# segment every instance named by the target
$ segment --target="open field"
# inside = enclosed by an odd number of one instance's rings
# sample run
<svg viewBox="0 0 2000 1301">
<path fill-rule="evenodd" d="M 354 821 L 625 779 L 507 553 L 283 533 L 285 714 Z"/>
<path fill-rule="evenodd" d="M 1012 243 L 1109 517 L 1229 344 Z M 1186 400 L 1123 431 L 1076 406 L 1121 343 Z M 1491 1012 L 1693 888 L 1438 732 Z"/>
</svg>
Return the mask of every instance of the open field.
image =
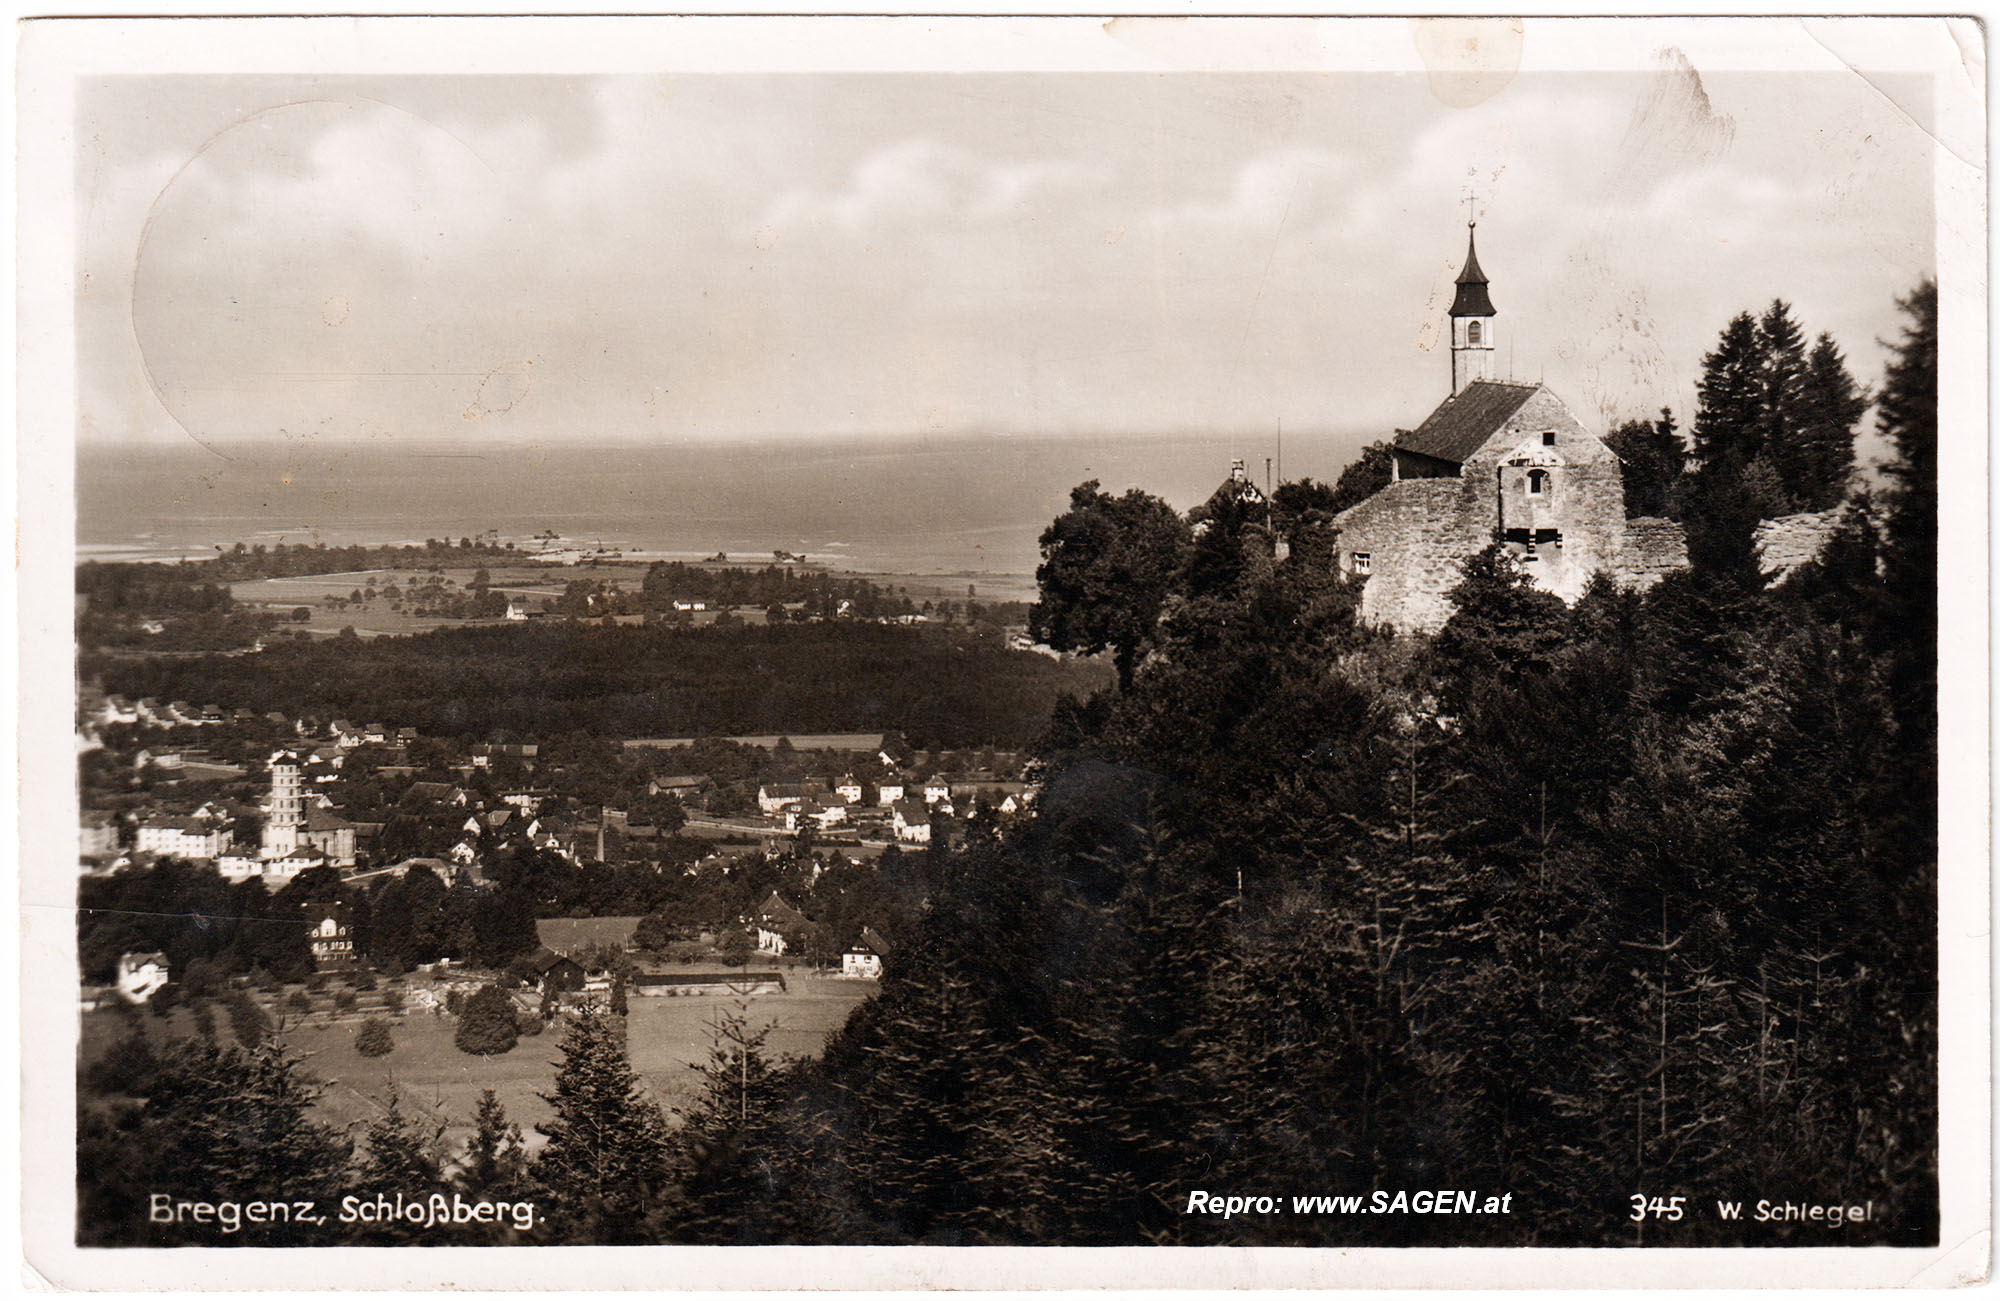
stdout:
<svg viewBox="0 0 2000 1301">
<path fill-rule="evenodd" d="M 359 636 L 403 635 L 467 623 L 495 623 L 496 619 L 471 620 L 421 616 L 392 608 L 395 603 L 379 594 L 392 583 L 405 591 L 430 576 L 430 570 L 374 569 L 267 579 L 237 580 L 230 584 L 232 595 L 241 603 L 287 616 L 301 606 L 311 609 L 311 618 L 303 623 L 283 623 L 281 627 L 330 636 L 351 625 Z M 439 566 L 454 591 L 468 589 L 473 573 L 485 567 L 491 589 L 538 608 L 544 598 L 560 597 L 568 583 L 582 577 L 636 592 L 644 577 L 647 566 L 625 560 L 565 566 L 485 564 L 466 562 Z M 364 605 L 326 608 L 332 598 L 346 598 L 373 585 L 378 595 Z M 745 605 L 735 615 L 743 624 L 760 625 L 766 621 L 764 609 Z M 705 610 L 691 614 L 694 626 L 714 624 L 721 611 Z M 623 616 L 621 622 L 635 622 L 638 616 Z"/>
<path fill-rule="evenodd" d="M 472 1057 L 454 1046 L 455 1017 L 416 1012 L 391 1022 L 395 1048 L 386 1058 L 363 1058 L 353 1048 L 362 1018 L 331 1020 L 318 1016 L 287 1028 L 280 1038 L 327 1087 L 319 1105 L 327 1122 L 341 1128 L 364 1125 L 392 1084 L 398 1090 L 406 1110 L 433 1116 L 454 1144 L 466 1138 L 481 1089 L 493 1088 L 531 1149 L 542 1142 L 532 1126 L 552 1113 L 539 1094 L 552 1090 L 562 1033 L 560 1020 L 539 1036 L 522 1038 L 512 1051 L 492 1057 Z M 634 1067 L 651 1096 L 670 1111 L 690 1098 L 700 1082 L 690 1063 L 706 1058 L 712 1039 L 709 1023 L 736 1006 L 734 994 L 719 993 L 693 996 L 631 998 L 627 1040 Z M 874 993 L 877 982 L 790 973 L 786 989 L 752 993 L 743 1002 L 750 1027 L 774 1026 L 764 1047 L 771 1057 L 813 1055 L 856 1006 Z M 123 1032 L 124 1018 L 113 1012 L 85 1013 L 83 1051 L 87 1061 Z M 150 1015 L 140 1018 L 157 1040 L 169 1033 L 193 1033 L 185 1014 L 176 1011 L 167 1027 Z M 225 1037 L 229 1019 L 218 1016 Z"/>
</svg>

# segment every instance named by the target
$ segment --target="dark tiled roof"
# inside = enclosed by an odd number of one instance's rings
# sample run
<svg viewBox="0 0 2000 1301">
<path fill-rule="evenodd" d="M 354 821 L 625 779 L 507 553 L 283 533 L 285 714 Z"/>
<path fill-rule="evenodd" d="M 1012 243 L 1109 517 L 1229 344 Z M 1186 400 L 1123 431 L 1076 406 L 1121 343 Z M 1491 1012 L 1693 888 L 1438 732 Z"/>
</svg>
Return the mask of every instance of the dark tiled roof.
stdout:
<svg viewBox="0 0 2000 1301">
<path fill-rule="evenodd" d="M 317 805 L 313 805 L 306 810 L 305 828 L 310 831 L 335 831 L 351 828 L 355 825 L 339 815 Z"/>
<path fill-rule="evenodd" d="M 807 923 L 808 919 L 794 906 L 779 893 L 774 890 L 765 900 L 755 916 L 755 921 L 772 922 L 787 926 Z"/>
<path fill-rule="evenodd" d="M 1461 464 L 1468 459 L 1527 402 L 1539 386 L 1531 384 L 1510 384 L 1493 381 L 1476 381 L 1435 409 L 1416 430 L 1397 435 L 1396 449 Z"/>
<path fill-rule="evenodd" d="M 541 947 L 527 959 L 527 964 L 539 974 L 545 974 L 558 964 L 566 962 L 576 965 L 573 961 L 562 954 L 553 951 L 545 947 Z"/>
<path fill-rule="evenodd" d="M 1467 261 L 1457 281 L 1457 293 L 1449 314 L 1454 317 L 1463 316 L 1492 316 L 1496 314 L 1488 293 L 1488 281 L 1477 261 L 1474 235 L 1469 230 Z"/>
</svg>

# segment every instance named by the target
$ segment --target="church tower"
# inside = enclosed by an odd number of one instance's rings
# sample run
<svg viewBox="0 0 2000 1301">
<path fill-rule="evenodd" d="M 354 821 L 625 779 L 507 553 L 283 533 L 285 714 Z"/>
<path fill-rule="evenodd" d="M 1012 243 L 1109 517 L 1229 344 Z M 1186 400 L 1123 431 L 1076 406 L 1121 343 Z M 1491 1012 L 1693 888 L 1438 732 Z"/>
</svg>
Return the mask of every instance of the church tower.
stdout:
<svg viewBox="0 0 2000 1301">
<path fill-rule="evenodd" d="M 1468 252 L 1464 267 L 1457 280 L 1457 292 L 1449 313 L 1451 326 L 1451 394 L 1455 397 L 1473 381 L 1497 379 L 1494 320 L 1495 311 L 1488 294 L 1488 281 L 1478 263 L 1473 233 L 1475 223 L 1468 223 Z"/>
<path fill-rule="evenodd" d="M 283 857 L 299 848 L 304 802 L 301 764 L 295 754 L 285 751 L 272 754 L 269 764 L 271 791 L 263 831 L 261 857 L 268 860 Z"/>
</svg>

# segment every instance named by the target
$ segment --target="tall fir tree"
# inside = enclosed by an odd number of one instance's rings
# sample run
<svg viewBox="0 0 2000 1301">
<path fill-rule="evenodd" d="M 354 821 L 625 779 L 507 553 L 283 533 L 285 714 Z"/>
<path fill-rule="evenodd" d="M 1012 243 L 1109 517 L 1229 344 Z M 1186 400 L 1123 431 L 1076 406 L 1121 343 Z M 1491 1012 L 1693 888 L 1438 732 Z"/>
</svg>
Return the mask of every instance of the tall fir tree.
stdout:
<svg viewBox="0 0 2000 1301">
<path fill-rule="evenodd" d="M 458 1187 L 467 1194 L 501 1200 L 517 1197 L 526 1186 L 527 1164 L 520 1126 L 508 1120 L 504 1106 L 493 1089 L 481 1090 L 474 1117 L 474 1129 L 457 1176 Z"/>
<path fill-rule="evenodd" d="M 1761 389 L 1754 452 L 1749 461 L 1768 464 L 1777 481 L 1784 504 L 1771 514 L 1783 514 L 1801 506 L 1801 486 L 1808 473 L 1798 435 L 1806 397 L 1807 366 L 1805 337 L 1784 300 L 1774 300 L 1759 320 L 1756 335 L 1761 367 Z"/>
<path fill-rule="evenodd" d="M 405 1112 L 400 1092 L 392 1086 L 378 1114 L 372 1117 L 365 1128 L 361 1155 L 353 1174 L 353 1195 L 370 1206 L 383 1196 L 394 1203 L 400 1197 L 420 1203 L 442 1188 L 440 1144 L 444 1127 L 441 1123 L 425 1122 Z M 361 1245 L 441 1245 L 451 1241 L 453 1234 L 386 1216 L 377 1220 L 358 1219 L 349 1228 L 346 1240 Z"/>
<path fill-rule="evenodd" d="M 560 1047 L 562 1057 L 552 1093 L 540 1095 L 553 1107 L 554 1117 L 537 1125 L 548 1141 L 533 1165 L 533 1174 L 546 1196 L 545 1210 L 552 1235 L 564 1242 L 621 1245 L 655 1241 L 662 1205 L 668 1193 L 665 1122 L 657 1104 L 645 1096 L 632 1069 L 625 1046 L 624 1020 L 585 1006 L 571 1020 Z"/>
<path fill-rule="evenodd" d="M 1699 403 L 1692 431 L 1692 454 L 1703 477 L 1725 462 L 1744 467 L 1760 453 L 1765 391 L 1762 343 L 1756 318 L 1746 312 L 1732 319 L 1721 334 L 1715 350 L 1704 356 L 1702 375 L 1697 386 Z"/>
<path fill-rule="evenodd" d="M 711 1048 L 707 1060 L 695 1064 L 703 1086 L 672 1136 L 671 1153 L 680 1193 L 670 1231 L 675 1241 L 726 1244 L 768 1239 L 775 1199 L 791 1144 L 777 1114 L 788 1096 L 786 1076 L 763 1049 L 772 1026 L 751 1027 L 747 1002 L 739 1001 L 710 1020 Z"/>
<path fill-rule="evenodd" d="M 1847 497 L 1854 468 L 1854 430 L 1871 401 L 1848 371 L 1844 355 L 1830 335 L 1821 333 L 1809 354 L 1793 438 L 1797 471 L 1792 487 L 1802 509 L 1813 511 L 1827 510 Z"/>
</svg>

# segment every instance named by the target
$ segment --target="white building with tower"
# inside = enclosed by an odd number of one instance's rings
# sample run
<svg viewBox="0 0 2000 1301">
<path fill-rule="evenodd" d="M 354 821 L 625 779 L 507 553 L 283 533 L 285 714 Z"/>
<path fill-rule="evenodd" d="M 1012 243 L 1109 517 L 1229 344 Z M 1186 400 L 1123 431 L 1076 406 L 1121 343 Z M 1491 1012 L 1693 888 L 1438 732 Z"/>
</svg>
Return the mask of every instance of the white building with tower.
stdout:
<svg viewBox="0 0 2000 1301">
<path fill-rule="evenodd" d="M 263 809 L 265 817 L 261 843 L 261 856 L 267 860 L 282 858 L 300 848 L 300 831 L 305 822 L 303 764 L 298 755 L 290 751 L 277 751 L 269 760 L 271 790 Z"/>
</svg>

